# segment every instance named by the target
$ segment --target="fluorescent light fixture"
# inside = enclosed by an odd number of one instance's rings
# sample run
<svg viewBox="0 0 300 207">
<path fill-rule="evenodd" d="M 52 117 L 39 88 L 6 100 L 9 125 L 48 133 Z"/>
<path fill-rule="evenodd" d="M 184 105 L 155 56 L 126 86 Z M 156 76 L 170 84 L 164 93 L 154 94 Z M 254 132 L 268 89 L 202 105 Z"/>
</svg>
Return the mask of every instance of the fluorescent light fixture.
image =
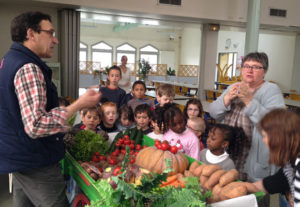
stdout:
<svg viewBox="0 0 300 207">
<path fill-rule="evenodd" d="M 119 17 L 118 20 L 119 22 L 132 23 L 136 23 L 136 19 L 128 17 Z"/>
<path fill-rule="evenodd" d="M 81 12 L 80 15 L 80 16 L 82 19 L 86 19 L 87 17 L 87 13 L 85 13 Z"/>
<path fill-rule="evenodd" d="M 159 25 L 159 22 L 156 20 L 150 20 L 144 19 L 143 21 L 142 19 L 142 24 L 149 25 Z"/>
<path fill-rule="evenodd" d="M 112 16 L 104 15 L 97 14 L 93 14 L 92 19 L 96 20 L 107 21 L 112 21 Z"/>
</svg>

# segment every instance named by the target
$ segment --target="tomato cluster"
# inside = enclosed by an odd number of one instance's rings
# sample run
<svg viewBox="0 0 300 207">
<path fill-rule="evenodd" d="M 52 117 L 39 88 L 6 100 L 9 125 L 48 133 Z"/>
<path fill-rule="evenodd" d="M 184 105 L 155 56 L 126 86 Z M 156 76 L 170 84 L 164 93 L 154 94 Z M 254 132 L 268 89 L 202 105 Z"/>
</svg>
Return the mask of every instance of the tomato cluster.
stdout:
<svg viewBox="0 0 300 207">
<path fill-rule="evenodd" d="M 178 148 L 175 146 L 170 146 L 168 142 L 167 140 L 166 142 L 166 140 L 162 142 L 158 140 L 156 140 L 155 143 L 156 148 L 165 151 L 169 150 L 171 153 L 176 154 L 178 152 Z"/>
</svg>

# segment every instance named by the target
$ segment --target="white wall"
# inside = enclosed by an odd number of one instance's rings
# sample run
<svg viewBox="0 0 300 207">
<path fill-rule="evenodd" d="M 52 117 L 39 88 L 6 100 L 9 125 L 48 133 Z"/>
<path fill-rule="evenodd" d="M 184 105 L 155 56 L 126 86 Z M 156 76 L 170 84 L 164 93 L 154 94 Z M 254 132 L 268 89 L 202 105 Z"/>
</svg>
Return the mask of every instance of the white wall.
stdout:
<svg viewBox="0 0 300 207">
<path fill-rule="evenodd" d="M 258 51 L 265 52 L 269 57 L 269 69 L 266 75 L 265 80 L 271 80 L 275 82 L 283 89 L 291 89 L 293 70 L 294 57 L 295 45 L 296 35 L 292 34 L 283 34 L 285 33 L 279 34 L 261 33 L 259 36 L 259 40 Z"/>
<path fill-rule="evenodd" d="M 57 31 L 57 8 L 47 7 L 30 6 L 19 4 L 0 4 L 0 23 L 1 27 L 0 38 L 1 45 L 0 50 L 0 58 L 5 55 L 9 48 L 12 43 L 10 31 L 10 25 L 13 18 L 22 13 L 28 11 L 40 11 L 48 14 L 51 15 L 52 19 L 52 23 L 56 31 Z M 51 58 L 46 60 L 46 61 L 51 62 L 58 62 L 58 47 L 55 47 L 53 57 Z"/>
<path fill-rule="evenodd" d="M 199 28 L 184 28 L 181 39 L 181 51 L 180 64 L 185 65 L 199 65 L 200 54 L 201 40 L 201 34 L 202 32 L 199 24 Z"/>
<path fill-rule="evenodd" d="M 266 75 L 265 79 L 275 81 L 282 89 L 291 89 L 291 86 L 293 74 L 298 69 L 294 69 L 294 54 L 296 39 L 296 35 L 291 33 L 273 32 L 269 31 L 261 30 L 259 35 L 259 39 L 258 52 L 264 52 L 268 55 L 269 59 L 269 69 Z M 238 57 L 244 56 L 245 33 L 244 31 L 235 29 L 231 32 L 227 27 L 226 30 L 220 30 L 218 40 L 218 52 L 238 52 Z M 231 38 L 232 43 L 229 49 L 225 49 L 225 42 L 227 38 Z M 233 45 L 239 43 L 239 46 L 235 49 Z M 300 71 L 300 67 L 298 70 Z"/>
<path fill-rule="evenodd" d="M 299 79 L 300 75 L 300 35 L 296 35 L 295 51 L 294 58 L 294 64 L 292 78 L 292 82 L 291 89 L 293 90 L 297 90 L 298 93 L 300 93 L 300 83 Z"/>
</svg>

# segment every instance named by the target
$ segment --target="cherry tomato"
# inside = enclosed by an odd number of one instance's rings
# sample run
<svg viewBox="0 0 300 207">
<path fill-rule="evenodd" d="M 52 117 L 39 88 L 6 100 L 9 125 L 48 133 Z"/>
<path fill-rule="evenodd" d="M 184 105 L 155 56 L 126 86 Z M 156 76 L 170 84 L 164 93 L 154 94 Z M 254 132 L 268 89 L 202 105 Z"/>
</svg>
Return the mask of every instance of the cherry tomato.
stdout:
<svg viewBox="0 0 300 207">
<path fill-rule="evenodd" d="M 128 135 L 124 135 L 123 139 L 124 137 L 124 140 L 128 140 L 129 138 L 129 136 Z"/>
<path fill-rule="evenodd" d="M 130 164 L 131 164 L 135 163 L 135 158 L 130 158 Z"/>
<path fill-rule="evenodd" d="M 124 145 L 129 145 L 130 144 L 130 140 L 126 139 L 125 141 L 124 139 Z"/>
<path fill-rule="evenodd" d="M 118 140 L 115 144 L 116 147 L 120 147 L 121 145 L 121 144 Z"/>
<path fill-rule="evenodd" d="M 161 149 L 165 151 L 169 149 L 169 145 L 167 143 L 163 142 L 161 145 Z"/>
<path fill-rule="evenodd" d="M 158 147 L 156 146 L 162 143 L 158 140 L 155 141 L 155 146 Z"/>
<path fill-rule="evenodd" d="M 176 154 L 178 150 L 179 149 L 175 146 L 173 146 L 170 148 L 170 152 L 173 152 L 171 153 Z"/>
<path fill-rule="evenodd" d="M 134 148 L 134 144 L 130 144 L 129 147 L 132 151 Z"/>
<path fill-rule="evenodd" d="M 98 166 L 98 170 L 101 172 L 103 172 L 103 168 L 99 167 Z"/>
<path fill-rule="evenodd" d="M 161 144 L 157 144 L 159 145 L 156 145 L 157 149 L 161 149 Z"/>
<path fill-rule="evenodd" d="M 113 156 L 118 156 L 119 152 L 117 151 L 115 151 L 110 154 Z"/>
<path fill-rule="evenodd" d="M 101 155 L 97 157 L 99 158 L 97 159 L 102 160 L 106 160 L 106 157 L 103 155 Z"/>
<path fill-rule="evenodd" d="M 110 157 L 108 157 L 107 160 L 108 160 L 108 164 L 112 165 L 116 165 L 117 163 L 117 162 L 116 158 Z"/>
<path fill-rule="evenodd" d="M 144 149 L 148 147 L 149 146 L 144 145 L 143 148 Z"/>
<path fill-rule="evenodd" d="M 113 170 L 113 175 L 116 176 L 122 173 L 121 169 L 123 168 L 119 167 L 121 166 L 117 167 Z"/>
<path fill-rule="evenodd" d="M 140 144 L 138 144 L 135 146 L 135 150 L 141 150 L 141 148 L 142 148 Z"/>
<path fill-rule="evenodd" d="M 124 139 L 123 138 L 119 138 L 118 142 L 121 144 L 125 143 L 124 142 Z"/>
<path fill-rule="evenodd" d="M 135 144 L 134 140 L 130 140 L 130 144 Z"/>
<path fill-rule="evenodd" d="M 130 151 L 129 155 L 133 155 L 134 153 L 134 151 Z"/>
<path fill-rule="evenodd" d="M 165 143 L 169 145 L 169 142 L 166 140 L 164 140 L 163 143 Z"/>
<path fill-rule="evenodd" d="M 121 153 L 125 155 L 126 153 L 126 149 L 121 149 Z"/>
<path fill-rule="evenodd" d="M 99 162 L 99 160 L 97 156 L 95 154 L 92 158 L 92 161 L 95 162 Z"/>
<path fill-rule="evenodd" d="M 136 151 L 134 154 L 134 156 L 137 156 L 139 152 L 140 151 Z"/>
<path fill-rule="evenodd" d="M 93 154 L 99 156 L 100 155 L 99 152 L 96 152 Z"/>
</svg>

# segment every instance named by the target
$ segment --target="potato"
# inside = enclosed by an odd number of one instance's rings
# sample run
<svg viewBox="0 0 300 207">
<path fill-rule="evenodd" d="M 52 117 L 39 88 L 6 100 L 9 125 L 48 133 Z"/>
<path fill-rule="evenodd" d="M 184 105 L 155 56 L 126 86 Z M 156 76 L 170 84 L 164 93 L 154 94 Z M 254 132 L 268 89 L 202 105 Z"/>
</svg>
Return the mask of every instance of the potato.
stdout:
<svg viewBox="0 0 300 207">
<path fill-rule="evenodd" d="M 184 177 L 195 177 L 195 176 L 191 171 L 185 170 L 184 173 Z"/>
<path fill-rule="evenodd" d="M 209 190 L 211 190 L 215 185 L 219 183 L 219 180 L 222 175 L 226 173 L 226 171 L 224 170 L 218 170 L 214 172 L 209 178 L 205 184 L 205 187 Z"/>
<path fill-rule="evenodd" d="M 199 166 L 194 170 L 194 174 L 198 177 L 200 177 L 202 173 L 203 169 L 206 165 L 203 164 Z"/>
<path fill-rule="evenodd" d="M 219 183 L 221 187 L 222 187 L 234 181 L 238 178 L 238 174 L 239 174 L 237 170 L 236 169 L 232 169 L 228 171 L 225 174 L 220 177 L 220 179 Z"/>
<path fill-rule="evenodd" d="M 197 162 L 199 161 L 195 161 L 190 165 L 189 170 L 189 171 L 193 172 L 196 168 L 200 166 L 201 165 Z"/>
<path fill-rule="evenodd" d="M 238 197 L 241 196 L 243 196 L 247 194 L 247 188 L 242 184 L 235 184 L 239 182 L 234 182 L 227 185 L 221 190 L 220 195 L 221 200 L 225 200 Z"/>
<path fill-rule="evenodd" d="M 204 187 L 205 185 L 206 180 L 207 181 L 209 177 L 201 175 L 200 178 L 200 185 Z"/>
<path fill-rule="evenodd" d="M 211 165 L 207 165 L 203 168 L 202 173 L 201 175 L 209 177 L 211 175 L 216 171 L 222 168 L 218 165 L 209 164 Z"/>
</svg>

